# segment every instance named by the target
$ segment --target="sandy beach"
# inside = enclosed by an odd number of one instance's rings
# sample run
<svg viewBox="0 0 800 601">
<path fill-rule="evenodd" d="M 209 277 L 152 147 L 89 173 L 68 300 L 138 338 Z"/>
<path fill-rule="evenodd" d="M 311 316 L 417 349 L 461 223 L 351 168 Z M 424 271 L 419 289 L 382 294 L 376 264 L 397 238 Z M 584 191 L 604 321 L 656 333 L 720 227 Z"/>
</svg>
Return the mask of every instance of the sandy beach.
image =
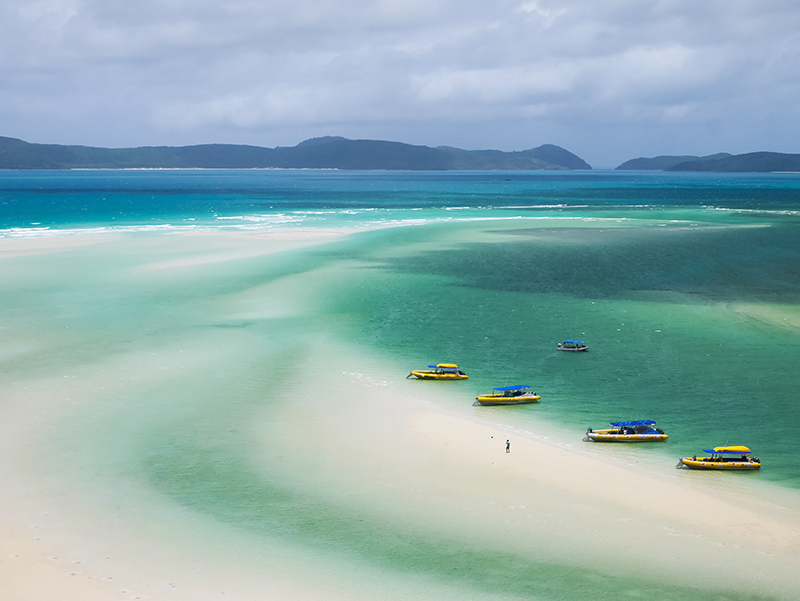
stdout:
<svg viewBox="0 0 800 601">
<path fill-rule="evenodd" d="M 350 491 L 345 502 L 354 503 L 353 493 L 369 482 L 372 489 L 361 498 L 360 510 L 403 521 L 407 527 L 437 530 L 467 546 L 477 543 L 489 555 L 508 551 L 560 564 L 598 566 L 617 576 L 646 574 L 656 586 L 674 581 L 675 574 L 698 588 L 729 589 L 748 594 L 792 598 L 800 586 L 800 581 L 792 569 L 800 552 L 800 515 L 797 494 L 766 486 L 758 490 L 714 485 L 719 474 L 699 474 L 661 465 L 634 464 L 605 453 L 601 445 L 582 442 L 580 431 L 570 440 L 543 424 L 538 433 L 497 426 L 490 411 L 477 412 L 468 404 L 454 411 L 431 410 L 440 394 L 459 395 L 456 382 L 443 391 L 441 383 L 411 382 L 406 386 L 350 375 L 342 365 L 343 375 L 325 373 L 325 381 L 335 380 L 345 395 L 336 399 L 347 412 L 315 421 L 311 436 L 284 440 L 297 470 L 321 479 L 332 478 L 329 489 Z M 321 460 L 330 447 L 348 453 Z M 505 453 L 505 440 L 511 441 L 511 453 Z M 347 358 L 357 362 L 357 352 Z"/>
<path fill-rule="evenodd" d="M 72 253 L 63 263 L 93 261 L 87 287 L 100 280 L 105 291 L 125 284 L 155 291 L 168 278 L 172 284 L 151 314 L 135 306 L 126 287 L 113 298 L 116 322 L 128 315 L 131 323 L 78 334 L 80 298 L 55 319 L 37 319 L 38 306 L 18 307 L 1 323 L 6 334 L 0 355 L 6 367 L 0 390 L 0 596 L 14 601 L 140 599 L 501 599 L 522 597 L 521 589 L 483 588 L 478 574 L 439 580 L 435 569 L 401 558 L 393 564 L 394 547 L 429 544 L 452 565 L 486 568 L 482 561 L 533 566 L 539 576 L 582 577 L 588 595 L 593 582 L 605 591 L 637 581 L 636 594 L 677 600 L 685 590 L 698 599 L 795 599 L 800 588 L 800 494 L 768 484 L 682 471 L 654 460 L 637 463 L 582 440 L 579 427 L 572 437 L 542 421 L 525 430 L 504 424 L 493 412 L 473 409 L 471 388 L 405 380 L 409 368 L 374 349 L 357 348 L 337 338 L 336 328 L 307 327 L 300 335 L 271 338 L 253 334 L 246 324 L 264 321 L 277 333 L 315 314 L 314 294 L 320 284 L 342 276 L 339 268 L 290 268 L 254 287 L 234 283 L 245 271 L 281 263 L 267 257 L 307 249 L 334 238 L 308 233 L 289 240 L 269 236 L 217 234 L 94 238 L 0 240 L 0 267 L 4 274 L 27 274 L 21 289 L 48 290 L 37 277 L 38 257 Z M 269 494 L 274 507 L 291 504 L 327 508 L 324 524 L 305 517 L 282 523 L 264 503 Z M 233 284 L 213 299 L 197 299 L 194 293 L 223 273 Z M 219 458 L 216 480 L 204 488 L 194 475 L 207 473 L 209 458 Z M 350 530 L 355 538 L 373 539 L 374 557 L 347 544 Z M 298 401 L 297 374 L 302 374 L 302 398 Z M 171 489 L 176 474 L 187 481 Z M 267 381 L 268 368 L 281 375 Z M 200 490 L 206 499 L 190 500 Z"/>
</svg>

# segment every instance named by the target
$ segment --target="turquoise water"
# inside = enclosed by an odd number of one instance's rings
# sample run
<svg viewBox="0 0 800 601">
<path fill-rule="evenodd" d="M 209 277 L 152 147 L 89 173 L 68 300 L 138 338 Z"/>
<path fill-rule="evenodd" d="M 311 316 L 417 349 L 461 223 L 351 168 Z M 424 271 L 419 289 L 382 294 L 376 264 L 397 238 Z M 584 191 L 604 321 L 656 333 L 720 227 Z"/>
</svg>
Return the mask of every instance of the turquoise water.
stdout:
<svg viewBox="0 0 800 601">
<path fill-rule="evenodd" d="M 674 435 L 668 451 L 673 455 L 728 442 L 749 443 L 766 461 L 760 477 L 800 488 L 792 460 L 792 433 L 799 419 L 796 404 L 800 287 L 800 176 L 793 174 L 692 174 L 601 172 L 359 172 L 277 171 L 144 171 L 0 172 L 0 237 L 24 237 L 99 231 L 160 232 L 209 230 L 258 231 L 349 227 L 368 231 L 303 257 L 287 258 L 285 269 L 301 272 L 340 261 L 370 262 L 362 283 L 343 281 L 326 287 L 327 311 L 348 313 L 349 337 L 395 354 L 410 363 L 456 360 L 471 372 L 471 391 L 519 381 L 532 383 L 549 402 L 534 410 L 561 424 L 595 428 L 615 419 L 655 418 Z M 593 350 L 579 358 L 551 352 L 556 341 L 569 337 L 586 339 Z M 250 286 L 252 275 L 243 266 L 239 285 Z M 533 409 L 518 412 L 522 421 Z M 746 304 L 758 312 L 739 310 Z"/>
<path fill-rule="evenodd" d="M 0 171 L 0 229 L 19 228 L 133 227 L 140 230 L 148 227 L 245 229 L 305 225 L 317 226 L 374 223 L 413 223 L 436 219 L 534 217 L 546 216 L 548 207 L 559 214 L 581 215 L 583 210 L 598 209 L 656 210 L 660 208 L 703 207 L 743 210 L 796 212 L 800 179 L 796 174 L 687 174 L 599 171 L 573 172 L 422 172 L 242 171 L 187 170 L 183 171 Z"/>
<path fill-rule="evenodd" d="M 794 430 L 800 419 L 796 400 L 797 366 L 800 355 L 797 321 L 798 225 L 782 222 L 771 228 L 676 230 L 663 229 L 539 231 L 537 237 L 524 229 L 510 235 L 514 242 L 465 243 L 449 249 L 380 260 L 384 280 L 363 297 L 357 318 L 363 339 L 412 361 L 421 354 L 429 361 L 456 360 L 471 374 L 470 389 L 475 393 L 500 385 L 531 383 L 543 397 L 542 405 L 515 409 L 518 424 L 529 426 L 541 415 L 579 432 L 617 420 L 656 419 L 672 436 L 669 446 L 651 450 L 677 457 L 726 443 L 750 445 L 766 462 L 760 477 L 794 487 L 800 486 L 795 463 Z M 554 352 L 556 341 L 566 338 L 586 339 L 592 350 L 576 355 Z M 736 310 L 738 302 L 774 309 L 774 320 Z M 350 292 L 344 291 L 342 305 L 350 303 Z"/>
<path fill-rule="evenodd" d="M 477 414 L 535 434 L 558 428 L 580 440 L 586 428 L 624 419 L 656 419 L 671 437 L 668 443 L 636 451 L 670 471 L 678 457 L 720 444 L 749 444 L 765 463 L 762 472 L 730 476 L 800 489 L 793 449 L 800 354 L 800 176 L 589 172 L 571 173 L 363 173 L 275 171 L 179 172 L 0 172 L 0 237 L 55 238 L 75 233 L 123 232 L 131 244 L 106 243 L 2 261 L 3 390 L 22 390 L 48 379 L 61 379 L 73 409 L 68 427 L 47 432 L 59 455 L 46 460 L 58 466 L 79 466 L 88 489 L 104 490 L 123 480 L 134 490 L 152 489 L 181 506 L 268 541 L 287 540 L 357 566 L 357 571 L 415 575 L 458 590 L 460 599 L 478 595 L 545 599 L 616 598 L 621 587 L 633 596 L 647 596 L 657 580 L 648 575 L 612 576 L 599 566 L 574 567 L 508 553 L 486 563 L 483 550 L 420 530 L 402 530 L 351 508 L 336 506 L 287 478 L 276 450 L 272 467 L 259 471 L 252 466 L 241 439 L 256 411 L 292 402 L 275 390 L 292 384 L 320 331 L 389 359 L 399 370 L 386 379 L 402 381 L 410 369 L 440 361 L 458 362 L 470 375 L 462 398 L 444 394 L 437 402 L 449 409 L 494 386 L 529 383 L 542 395 L 542 404 L 510 408 L 499 416 L 477 407 Z M 170 234 L 201 231 L 288 232 L 297 228 L 353 228 L 355 235 L 295 251 L 163 273 L 143 268 L 160 260 L 203 256 L 202 240 L 177 244 Z M 659 582 L 659 599 L 763 599 L 769 597 Z M 592 350 L 582 354 L 559 353 L 554 346 L 565 337 L 585 339 Z M 104 373 L 115 375 L 99 389 L 95 378 Z M 130 370 L 130 380 L 119 382 L 120 370 Z M 438 383 L 407 382 L 429 390 Z"/>
</svg>

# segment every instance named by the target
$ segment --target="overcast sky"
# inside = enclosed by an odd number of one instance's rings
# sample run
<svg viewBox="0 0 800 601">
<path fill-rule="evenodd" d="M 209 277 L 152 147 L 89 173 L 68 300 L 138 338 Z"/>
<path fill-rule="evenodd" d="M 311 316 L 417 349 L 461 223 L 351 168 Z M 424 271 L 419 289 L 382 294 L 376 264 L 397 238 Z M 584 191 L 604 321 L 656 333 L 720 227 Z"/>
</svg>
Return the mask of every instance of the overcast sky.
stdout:
<svg viewBox="0 0 800 601">
<path fill-rule="evenodd" d="M 550 142 L 565 147 L 599 168 L 640 156 L 767 150 L 800 153 L 800 3 L 796 0 L 181 0 L 0 0 L 0 134 L 35 142 L 101 146 L 178 145 L 217 142 L 289 147 L 309 137 L 332 135 L 480 149 L 522 150 Z"/>
</svg>

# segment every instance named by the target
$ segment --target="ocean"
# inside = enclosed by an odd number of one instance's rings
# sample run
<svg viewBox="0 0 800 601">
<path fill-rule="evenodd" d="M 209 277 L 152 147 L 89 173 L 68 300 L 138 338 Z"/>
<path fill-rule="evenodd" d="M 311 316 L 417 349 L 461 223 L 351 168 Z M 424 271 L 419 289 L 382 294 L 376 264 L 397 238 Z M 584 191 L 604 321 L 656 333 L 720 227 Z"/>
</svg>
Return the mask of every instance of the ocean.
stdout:
<svg viewBox="0 0 800 601">
<path fill-rule="evenodd" d="M 45 240 L 57 250 L 0 257 L 2 404 L 37 407 L 46 396 L 60 398 L 57 416 L 31 411 L 24 422 L 39 434 L 18 453 L 42 478 L 40 495 L 54 494 L 69 482 L 82 488 L 71 503 L 105 514 L 111 505 L 124 507 L 117 529 L 155 521 L 165 528 L 194 519 L 197 528 L 183 543 L 188 548 L 215 548 L 218 562 L 271 563 L 345 592 L 354 584 L 387 598 L 617 598 L 620 588 L 642 598 L 658 585 L 658 599 L 764 599 L 776 597 L 664 579 L 634 566 L 627 575 L 591 556 L 576 561 L 527 557 L 508 549 L 487 562 L 480 546 L 426 527 L 400 525 L 363 509 L 371 494 L 353 474 L 337 481 L 332 458 L 357 451 L 331 448 L 293 457 L 288 451 L 340 416 L 330 408 L 351 402 L 336 386 L 360 382 L 376 395 L 411 394 L 442 411 L 622 464 L 635 463 L 651 474 L 730 495 L 766 489 L 793 496 L 800 487 L 794 444 L 800 357 L 800 174 L 706 174 L 647 172 L 356 172 L 297 170 L 0 171 L 0 240 Z M 711 474 L 674 470 L 678 458 L 724 444 L 748 445 L 764 464 L 759 473 Z M 667 443 L 618 447 L 581 442 L 586 429 L 633 419 L 653 419 L 670 436 Z M 540 404 L 504 408 L 471 407 L 474 396 L 497 386 L 528 384 L 543 397 Z M 448 384 L 405 380 L 408 372 L 438 362 L 458 363 L 470 380 Z M 286 246 L 264 256 L 252 251 L 260 236 L 274 236 Z M 586 340 L 588 353 L 560 353 L 559 340 Z M 232 544 L 231 528 L 247 560 L 224 554 L 216 543 Z M 321 234 L 313 246 L 292 246 L 295 235 Z M 296 566 L 316 565 L 313 577 Z M 325 379 L 308 375 L 323 366 Z"/>
</svg>

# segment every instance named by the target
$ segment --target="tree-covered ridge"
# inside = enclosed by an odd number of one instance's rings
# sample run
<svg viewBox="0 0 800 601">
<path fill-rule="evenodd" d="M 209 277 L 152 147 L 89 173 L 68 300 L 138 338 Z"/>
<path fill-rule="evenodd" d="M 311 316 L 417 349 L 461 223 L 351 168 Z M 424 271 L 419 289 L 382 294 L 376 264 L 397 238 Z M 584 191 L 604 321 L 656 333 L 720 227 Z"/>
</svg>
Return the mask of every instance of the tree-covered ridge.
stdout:
<svg viewBox="0 0 800 601">
<path fill-rule="evenodd" d="M 701 157 L 688 155 L 670 156 L 659 156 L 651 158 L 638 158 L 627 161 L 616 168 L 618 170 L 655 170 L 693 172 L 800 172 L 800 154 L 789 154 L 770 152 L 754 152 L 737 155 L 722 153 Z"/>
<path fill-rule="evenodd" d="M 580 157 L 558 146 L 547 144 L 532 149 L 514 152 L 491 150 L 464 150 L 445 146 L 435 148 L 380 140 L 354 140 L 338 137 L 313 138 L 292 147 L 270 148 L 246 145 L 212 144 L 178 147 L 101 148 L 95 147 L 29 143 L 15 138 L 0 137 L 0 169 L 151 168 L 307 168 L 415 170 L 535 170 L 592 169 Z"/>
</svg>

